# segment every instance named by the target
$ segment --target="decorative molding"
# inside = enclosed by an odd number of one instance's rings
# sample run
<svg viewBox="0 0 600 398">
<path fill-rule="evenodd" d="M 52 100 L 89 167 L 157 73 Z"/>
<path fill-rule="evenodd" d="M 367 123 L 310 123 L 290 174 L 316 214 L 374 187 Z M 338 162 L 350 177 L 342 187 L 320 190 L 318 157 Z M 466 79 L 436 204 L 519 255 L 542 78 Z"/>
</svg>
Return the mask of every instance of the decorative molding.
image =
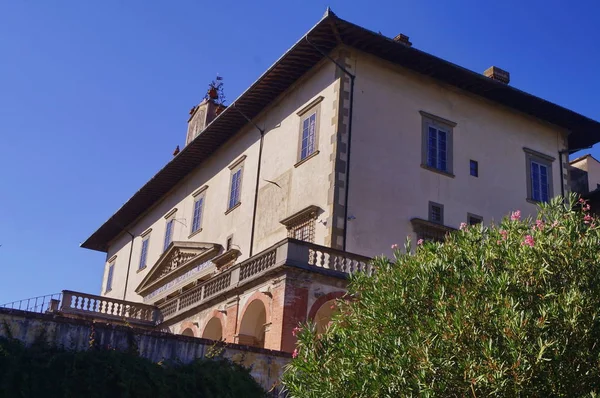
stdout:
<svg viewBox="0 0 600 398">
<path fill-rule="evenodd" d="M 226 210 L 224 214 L 226 215 L 233 211 L 233 210 L 237 208 L 241 205 L 241 201 L 237 203 L 237 204 L 230 208 Z"/>
<path fill-rule="evenodd" d="M 319 150 L 314 151 L 312 154 L 297 162 L 294 166 L 296 168 L 314 157 L 319 154 Z"/>
<path fill-rule="evenodd" d="M 117 256 L 117 254 L 114 255 L 107 260 L 108 265 L 109 264 L 112 263 L 116 260 Z"/>
<path fill-rule="evenodd" d="M 195 231 L 188 236 L 188 240 L 189 239 L 196 235 L 202 231 L 202 228 L 199 228 L 199 229 Z"/>
<path fill-rule="evenodd" d="M 213 258 L 212 261 L 216 266 L 220 270 L 227 265 L 233 264 L 241 254 L 240 250 L 232 248 Z"/>
<path fill-rule="evenodd" d="M 208 185 L 205 185 L 203 186 L 192 193 L 192 196 L 195 197 L 196 197 L 204 192 L 208 189 Z"/>
<path fill-rule="evenodd" d="M 445 232 L 449 232 L 456 231 L 456 228 L 451 227 L 446 225 L 433 222 L 424 219 L 418 218 L 412 218 L 410 221 L 413 227 L 413 229 L 423 228 L 423 227 L 435 229 L 440 230 Z"/>
<path fill-rule="evenodd" d="M 424 117 L 432 120 L 433 121 L 446 125 L 450 127 L 456 127 L 457 123 L 429 113 L 422 110 L 418 112 Z"/>
<path fill-rule="evenodd" d="M 428 170 L 432 172 L 440 174 L 451 178 L 455 178 L 455 175 L 439 169 L 425 165 L 426 164 L 421 164 L 421 168 Z"/>
<path fill-rule="evenodd" d="M 164 217 L 164 219 L 168 219 L 172 216 L 177 212 L 177 208 L 174 208 L 168 212 Z"/>
<path fill-rule="evenodd" d="M 152 229 L 153 228 L 148 228 L 147 230 L 140 234 L 140 237 L 143 238 L 147 236 L 147 235 L 151 233 Z"/>
<path fill-rule="evenodd" d="M 190 252 L 185 252 L 181 250 L 176 248 L 168 257 L 163 260 L 162 264 L 163 266 L 158 275 L 158 278 L 161 278 L 170 273 L 179 267 L 198 255 L 198 253 Z"/>
<path fill-rule="evenodd" d="M 555 158 L 551 156 L 534 150 L 526 147 L 523 147 L 523 151 L 528 154 L 533 156 L 538 157 L 549 162 L 554 162 Z"/>
<path fill-rule="evenodd" d="M 243 155 L 240 157 L 228 166 L 228 168 L 232 170 L 235 168 L 247 158 L 247 156 L 245 155 Z"/>
<path fill-rule="evenodd" d="M 298 116 L 301 116 L 309 111 L 315 106 L 321 102 L 324 98 L 323 96 L 319 96 L 313 100 L 296 112 Z"/>
<path fill-rule="evenodd" d="M 321 208 L 315 205 L 311 205 L 297 212 L 292 215 L 280 220 L 280 223 L 289 228 L 295 225 L 298 221 L 307 217 L 312 217 L 316 219 L 318 212 L 322 210 Z"/>
</svg>

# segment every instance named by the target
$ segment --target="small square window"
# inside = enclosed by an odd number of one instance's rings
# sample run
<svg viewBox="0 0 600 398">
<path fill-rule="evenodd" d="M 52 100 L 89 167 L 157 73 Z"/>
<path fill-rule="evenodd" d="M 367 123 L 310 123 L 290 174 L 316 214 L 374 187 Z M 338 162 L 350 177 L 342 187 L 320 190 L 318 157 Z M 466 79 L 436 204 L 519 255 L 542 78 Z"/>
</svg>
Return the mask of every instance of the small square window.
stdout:
<svg viewBox="0 0 600 398">
<path fill-rule="evenodd" d="M 476 177 L 478 177 L 478 162 L 474 160 L 470 160 L 470 175 Z"/>
<path fill-rule="evenodd" d="M 429 221 L 440 224 L 443 224 L 443 205 L 437 203 L 431 202 L 429 202 Z"/>
<path fill-rule="evenodd" d="M 226 251 L 228 251 L 232 248 L 233 244 L 233 235 L 232 235 L 228 237 L 226 241 Z"/>
<path fill-rule="evenodd" d="M 483 217 L 473 214 L 469 213 L 467 215 L 467 219 L 468 225 L 475 225 L 479 224 L 483 222 Z"/>
</svg>

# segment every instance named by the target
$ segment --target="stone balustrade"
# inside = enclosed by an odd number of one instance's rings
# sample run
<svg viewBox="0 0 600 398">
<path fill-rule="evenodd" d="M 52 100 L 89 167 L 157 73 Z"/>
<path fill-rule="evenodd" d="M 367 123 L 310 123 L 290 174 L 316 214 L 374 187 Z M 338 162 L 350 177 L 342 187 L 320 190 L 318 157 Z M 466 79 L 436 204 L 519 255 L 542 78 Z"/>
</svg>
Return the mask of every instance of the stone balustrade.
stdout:
<svg viewBox="0 0 600 398">
<path fill-rule="evenodd" d="M 72 291 L 64 290 L 62 294 L 62 300 L 59 311 L 65 314 L 69 314 L 99 319 L 103 319 L 116 320 L 133 324 L 152 326 L 160 322 L 161 318 L 157 308 L 153 306 L 140 303 L 137 303 Z"/>
<path fill-rule="evenodd" d="M 219 294 L 237 287 L 276 269 L 283 266 L 299 267 L 314 272 L 321 272 L 333 276 L 343 277 L 356 272 L 364 272 L 372 276 L 374 269 L 370 262 L 370 258 L 302 241 L 291 239 L 285 239 L 272 247 L 232 267 L 186 291 L 177 297 L 158 305 L 159 309 L 164 320 L 168 320 L 211 299 Z"/>
</svg>

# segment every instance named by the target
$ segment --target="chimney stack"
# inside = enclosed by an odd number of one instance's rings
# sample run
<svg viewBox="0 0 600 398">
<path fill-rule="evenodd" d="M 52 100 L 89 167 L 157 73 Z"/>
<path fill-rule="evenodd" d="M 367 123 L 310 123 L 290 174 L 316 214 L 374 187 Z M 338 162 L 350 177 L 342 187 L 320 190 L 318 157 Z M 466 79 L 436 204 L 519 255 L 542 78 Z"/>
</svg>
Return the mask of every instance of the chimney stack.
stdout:
<svg viewBox="0 0 600 398">
<path fill-rule="evenodd" d="M 487 77 L 505 84 L 509 84 L 510 80 L 510 76 L 509 72 L 499 68 L 495 66 L 491 66 L 491 67 L 486 70 L 485 70 L 483 74 Z"/>
<path fill-rule="evenodd" d="M 401 43 L 411 48 L 412 44 L 409 40 L 409 37 L 403 34 L 399 34 L 392 39 L 395 41 Z"/>
</svg>

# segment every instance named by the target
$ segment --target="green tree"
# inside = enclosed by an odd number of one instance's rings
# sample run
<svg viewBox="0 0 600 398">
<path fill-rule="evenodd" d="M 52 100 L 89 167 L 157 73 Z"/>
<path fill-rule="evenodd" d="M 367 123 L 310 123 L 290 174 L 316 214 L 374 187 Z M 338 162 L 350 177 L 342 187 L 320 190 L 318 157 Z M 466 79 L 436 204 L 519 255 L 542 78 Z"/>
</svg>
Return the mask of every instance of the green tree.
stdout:
<svg viewBox="0 0 600 398">
<path fill-rule="evenodd" d="M 378 270 L 375 276 L 356 275 L 351 278 L 348 299 L 339 303 L 341 311 L 324 334 L 316 335 L 313 325 L 305 325 L 297 332 L 299 340 L 295 358 L 284 373 L 284 383 L 292 397 L 485 397 L 572 397 L 595 396 L 600 389 L 600 223 L 589 214 L 589 205 L 573 196 L 564 201 L 558 199 L 540 206 L 537 219 L 523 219 L 517 210 L 498 225 L 461 226 L 461 230 L 447 236 L 444 243 L 420 242 L 412 249 L 408 240 L 404 250 L 396 249 L 393 259 L 379 258 L 373 260 Z"/>
</svg>

